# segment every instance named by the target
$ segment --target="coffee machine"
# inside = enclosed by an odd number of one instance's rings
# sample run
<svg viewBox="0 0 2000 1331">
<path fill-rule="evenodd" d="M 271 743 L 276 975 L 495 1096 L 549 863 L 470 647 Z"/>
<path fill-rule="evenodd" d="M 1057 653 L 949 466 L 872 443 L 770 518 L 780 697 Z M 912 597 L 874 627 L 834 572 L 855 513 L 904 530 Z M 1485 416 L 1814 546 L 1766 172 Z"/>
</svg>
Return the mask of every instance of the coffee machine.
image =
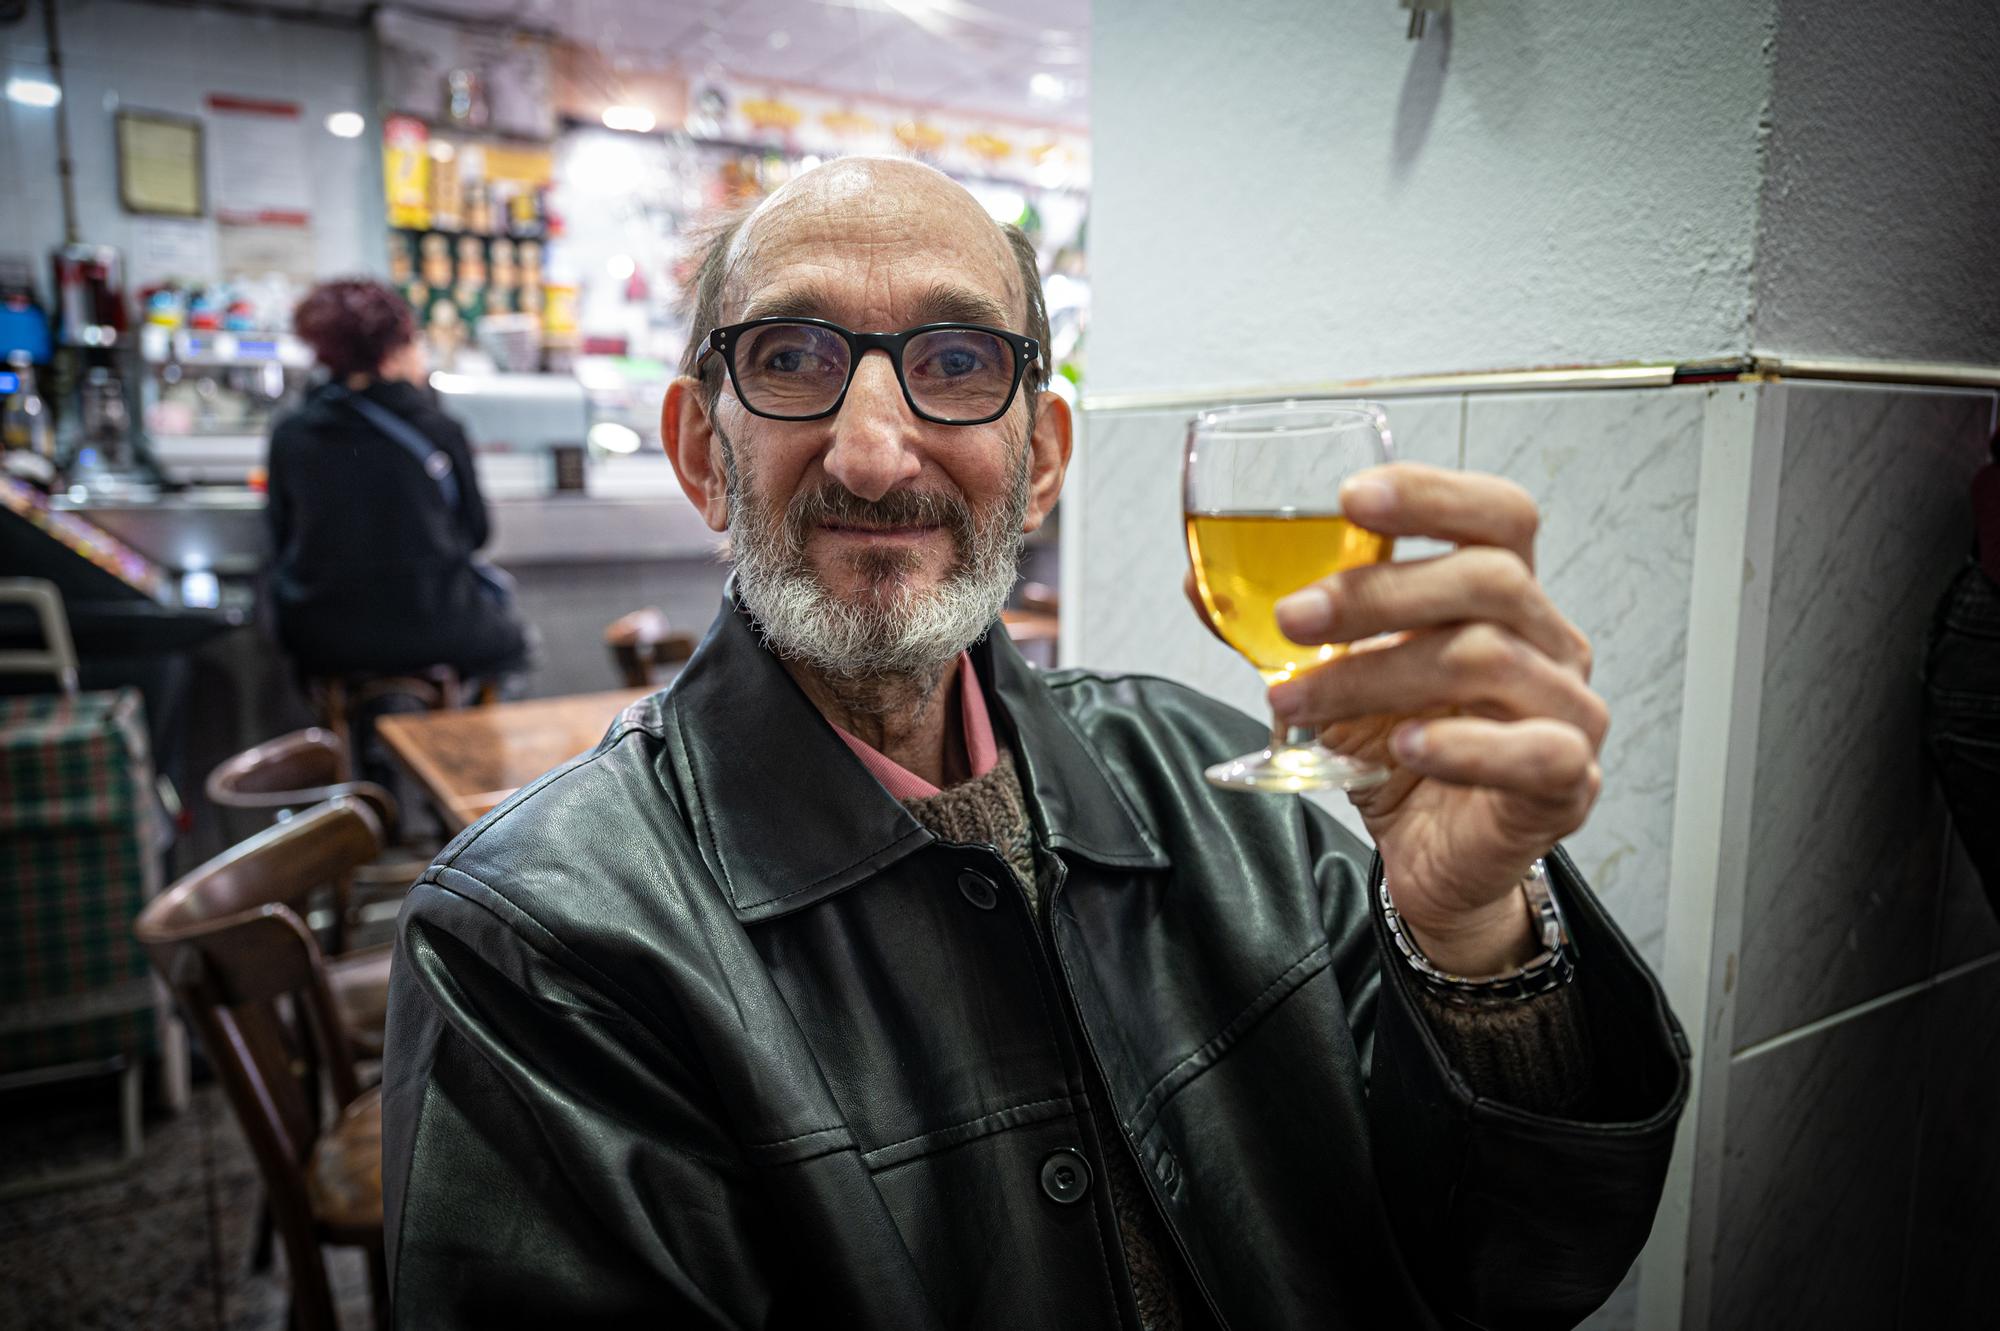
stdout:
<svg viewBox="0 0 2000 1331">
<path fill-rule="evenodd" d="M 137 425 L 137 351 L 124 284 L 122 260 L 116 248 L 73 243 L 56 249 L 51 255 L 55 290 L 54 371 L 50 394 L 56 406 L 58 459 L 70 487 L 102 498 L 145 498 L 157 494 L 163 478 Z"/>
</svg>

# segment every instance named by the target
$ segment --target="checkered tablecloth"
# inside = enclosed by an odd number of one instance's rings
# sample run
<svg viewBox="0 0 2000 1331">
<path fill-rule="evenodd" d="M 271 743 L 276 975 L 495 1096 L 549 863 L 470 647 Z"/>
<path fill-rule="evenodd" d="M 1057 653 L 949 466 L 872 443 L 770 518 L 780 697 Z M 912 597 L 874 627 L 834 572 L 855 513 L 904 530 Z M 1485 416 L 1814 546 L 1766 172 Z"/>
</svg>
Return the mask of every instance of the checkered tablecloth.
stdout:
<svg viewBox="0 0 2000 1331">
<path fill-rule="evenodd" d="M 141 700 L 134 689 L 111 692 L 0 697 L 0 1073 L 122 1054 L 144 1056 L 155 1048 L 157 994 L 144 953 L 131 933 L 134 917 L 159 886 L 155 804 Z"/>
</svg>

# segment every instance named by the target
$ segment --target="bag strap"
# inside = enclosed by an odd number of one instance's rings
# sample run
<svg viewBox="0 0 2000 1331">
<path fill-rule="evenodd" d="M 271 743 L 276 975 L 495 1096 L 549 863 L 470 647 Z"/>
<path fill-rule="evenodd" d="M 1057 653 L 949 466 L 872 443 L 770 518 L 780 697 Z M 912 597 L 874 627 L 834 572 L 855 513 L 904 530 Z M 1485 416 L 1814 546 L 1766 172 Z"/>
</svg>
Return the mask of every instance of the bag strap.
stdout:
<svg viewBox="0 0 2000 1331">
<path fill-rule="evenodd" d="M 449 509 L 456 513 L 460 500 L 460 489 L 450 456 L 411 423 L 383 406 L 336 384 L 328 384 L 332 398 L 345 404 L 411 455 L 438 486 Z"/>
</svg>

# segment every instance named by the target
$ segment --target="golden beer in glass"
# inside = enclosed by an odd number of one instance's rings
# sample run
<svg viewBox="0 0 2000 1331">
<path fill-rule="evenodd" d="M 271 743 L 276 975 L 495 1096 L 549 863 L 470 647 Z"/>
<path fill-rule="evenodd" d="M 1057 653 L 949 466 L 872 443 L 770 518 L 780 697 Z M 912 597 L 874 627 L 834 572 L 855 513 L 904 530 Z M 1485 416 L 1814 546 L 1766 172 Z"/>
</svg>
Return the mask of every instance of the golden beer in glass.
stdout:
<svg viewBox="0 0 2000 1331">
<path fill-rule="evenodd" d="M 1214 630 L 1272 685 L 1346 650 L 1333 644 L 1298 644 L 1284 635 L 1274 618 L 1276 601 L 1336 572 L 1390 558 L 1394 539 L 1355 525 L 1339 513 L 1339 485 L 1352 473 L 1390 460 L 1387 415 L 1373 403 L 1294 401 L 1223 408 L 1202 413 L 1190 423 L 1184 469 L 1186 540 L 1199 594 Z M 1382 767 L 1326 749 L 1309 730 L 1285 736 L 1275 730 L 1271 747 L 1210 767 L 1205 776 L 1219 786 L 1260 790 L 1363 789 L 1385 779 Z"/>
</svg>

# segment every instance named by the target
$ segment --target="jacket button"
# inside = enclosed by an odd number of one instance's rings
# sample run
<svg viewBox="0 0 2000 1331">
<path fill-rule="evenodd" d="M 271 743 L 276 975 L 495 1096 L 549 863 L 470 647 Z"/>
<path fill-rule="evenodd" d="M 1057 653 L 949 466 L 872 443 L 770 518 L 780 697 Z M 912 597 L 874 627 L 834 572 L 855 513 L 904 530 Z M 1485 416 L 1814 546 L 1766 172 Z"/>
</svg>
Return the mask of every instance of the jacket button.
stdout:
<svg viewBox="0 0 2000 1331">
<path fill-rule="evenodd" d="M 1070 1204 L 1078 1201 L 1084 1196 L 1091 1182 L 1091 1169 L 1081 1154 L 1071 1148 L 1052 1152 L 1043 1163 L 1040 1178 L 1043 1191 L 1053 1200 L 1062 1204 Z"/>
<path fill-rule="evenodd" d="M 957 880 L 959 889 L 967 901 L 981 910 L 991 910 L 995 908 L 997 895 L 994 885 L 985 877 L 969 869 L 960 873 Z"/>
</svg>

